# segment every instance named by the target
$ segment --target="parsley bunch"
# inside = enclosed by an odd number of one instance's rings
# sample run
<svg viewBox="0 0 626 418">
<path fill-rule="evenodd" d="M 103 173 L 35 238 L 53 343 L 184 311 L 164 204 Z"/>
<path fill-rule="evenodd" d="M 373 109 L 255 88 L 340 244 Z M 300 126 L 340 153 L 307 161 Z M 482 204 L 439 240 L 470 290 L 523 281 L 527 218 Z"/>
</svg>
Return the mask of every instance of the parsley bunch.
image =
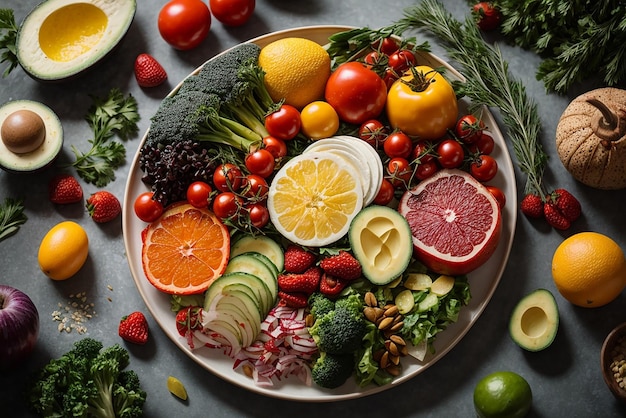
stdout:
<svg viewBox="0 0 626 418">
<path fill-rule="evenodd" d="M 121 90 L 113 88 L 105 99 L 92 96 L 93 104 L 89 110 L 86 119 L 94 133 L 94 138 L 88 141 L 91 145 L 91 149 L 84 154 L 72 145 L 76 159 L 71 165 L 76 169 L 78 174 L 82 179 L 99 187 L 103 187 L 115 179 L 115 170 L 125 162 L 126 152 L 125 146 L 120 142 L 110 140 L 116 135 L 125 140 L 138 131 L 137 123 L 140 117 L 137 111 L 137 101 L 132 95 L 124 96 Z"/>
<path fill-rule="evenodd" d="M 0 9 L 0 35 L 2 35 L 0 38 L 0 63 L 8 62 L 8 66 L 2 76 L 7 76 L 18 64 L 16 49 L 16 44 L 18 28 L 14 16 L 13 10 L 9 9 Z"/>
</svg>

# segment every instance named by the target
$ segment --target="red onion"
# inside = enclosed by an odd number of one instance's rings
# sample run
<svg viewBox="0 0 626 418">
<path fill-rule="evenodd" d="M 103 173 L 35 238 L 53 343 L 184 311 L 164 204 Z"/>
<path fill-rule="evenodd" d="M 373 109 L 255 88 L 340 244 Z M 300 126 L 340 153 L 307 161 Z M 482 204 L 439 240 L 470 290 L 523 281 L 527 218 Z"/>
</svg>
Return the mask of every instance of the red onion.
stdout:
<svg viewBox="0 0 626 418">
<path fill-rule="evenodd" d="M 21 291 L 12 287 L 5 285 L 0 285 L 0 370 L 4 370 L 15 367 L 25 360 L 30 354 L 34 348 L 39 334 L 39 316 L 37 308 L 29 297 Z"/>
</svg>

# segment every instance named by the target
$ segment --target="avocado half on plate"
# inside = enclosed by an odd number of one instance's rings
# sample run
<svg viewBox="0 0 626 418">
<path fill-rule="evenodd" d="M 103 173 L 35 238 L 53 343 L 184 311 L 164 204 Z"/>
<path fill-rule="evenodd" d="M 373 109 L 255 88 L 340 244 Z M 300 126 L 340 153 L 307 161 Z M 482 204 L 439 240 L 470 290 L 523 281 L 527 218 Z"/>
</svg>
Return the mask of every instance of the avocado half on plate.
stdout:
<svg viewBox="0 0 626 418">
<path fill-rule="evenodd" d="M 19 64 L 33 78 L 40 81 L 63 81 L 77 76 L 103 59 L 116 47 L 126 34 L 134 18 L 136 10 L 136 0 L 45 0 L 33 9 L 24 20 L 18 30 L 16 44 L 16 53 Z"/>
</svg>

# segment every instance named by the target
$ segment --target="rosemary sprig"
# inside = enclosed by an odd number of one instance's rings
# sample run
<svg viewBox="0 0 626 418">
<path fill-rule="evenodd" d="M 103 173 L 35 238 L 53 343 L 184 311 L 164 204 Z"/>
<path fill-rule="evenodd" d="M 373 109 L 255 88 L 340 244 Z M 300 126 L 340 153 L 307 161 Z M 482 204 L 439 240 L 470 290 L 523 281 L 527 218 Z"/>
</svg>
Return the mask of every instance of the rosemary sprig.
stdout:
<svg viewBox="0 0 626 418">
<path fill-rule="evenodd" d="M 4 72 L 2 77 L 6 77 L 18 64 L 16 49 L 16 44 L 18 28 L 14 16 L 13 10 L 9 9 L 0 9 L 0 34 L 3 34 L 0 38 L 0 64 L 7 62 L 8 66 Z"/>
<path fill-rule="evenodd" d="M 541 124 L 536 104 L 528 96 L 522 83 L 512 76 L 498 46 L 486 43 L 483 39 L 471 15 L 463 22 L 456 20 L 438 0 L 425 0 L 418 5 L 406 10 L 405 15 L 399 23 L 407 28 L 414 28 L 429 31 L 440 39 L 450 58 L 462 66 L 459 70 L 466 79 L 463 92 L 476 104 L 481 104 L 500 109 L 504 123 L 507 129 L 520 170 L 527 175 L 525 192 L 545 196 L 542 184 L 542 179 L 548 157 L 538 139 L 541 129 Z"/>
<path fill-rule="evenodd" d="M 6 198 L 4 202 L 0 207 L 0 242 L 17 232 L 21 225 L 27 221 L 27 216 L 23 213 L 24 207 L 21 200 L 18 200 L 10 198 Z"/>
</svg>

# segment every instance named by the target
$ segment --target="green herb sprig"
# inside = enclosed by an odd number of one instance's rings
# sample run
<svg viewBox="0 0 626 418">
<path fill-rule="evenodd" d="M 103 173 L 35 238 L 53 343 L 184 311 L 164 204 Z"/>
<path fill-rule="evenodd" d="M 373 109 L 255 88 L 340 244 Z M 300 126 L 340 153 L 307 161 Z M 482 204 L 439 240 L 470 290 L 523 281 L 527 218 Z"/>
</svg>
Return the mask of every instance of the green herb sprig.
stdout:
<svg viewBox="0 0 626 418">
<path fill-rule="evenodd" d="M 24 213 L 24 207 L 21 200 L 18 200 L 10 198 L 6 198 L 4 202 L 0 207 L 0 242 L 17 232 L 22 224 L 23 224 L 27 221 L 27 217 Z"/>
<path fill-rule="evenodd" d="M 525 192 L 545 196 L 542 184 L 542 179 L 548 157 L 539 140 L 541 123 L 536 104 L 527 95 L 523 84 L 512 76 L 498 46 L 486 43 L 475 23 L 474 19 L 469 15 L 464 23 L 456 20 L 438 0 L 424 0 L 421 4 L 405 10 L 405 15 L 399 23 L 407 28 L 414 28 L 429 31 L 441 40 L 450 58 L 462 66 L 459 70 L 466 79 L 462 90 L 476 105 L 483 104 L 500 110 L 511 141 L 520 170 L 527 175 Z"/>
<path fill-rule="evenodd" d="M 76 169 L 77 173 L 82 179 L 99 187 L 103 187 L 115 179 L 115 170 L 125 162 L 126 152 L 124 144 L 110 139 L 116 135 L 125 141 L 139 130 L 137 124 L 140 118 L 137 110 L 138 108 L 136 99 L 131 95 L 126 96 L 118 89 L 113 88 L 105 99 L 92 96 L 93 104 L 89 110 L 86 119 L 94 133 L 94 138 L 88 141 L 92 146 L 88 152 L 83 153 L 74 146 L 71 147 L 76 159 L 71 165 Z"/>
<path fill-rule="evenodd" d="M 6 77 L 13 69 L 17 67 L 18 63 L 16 48 L 17 35 L 18 31 L 18 27 L 15 20 L 13 10 L 9 9 L 0 9 L 0 64 L 7 62 L 8 66 L 3 73 L 3 77 Z"/>
</svg>

